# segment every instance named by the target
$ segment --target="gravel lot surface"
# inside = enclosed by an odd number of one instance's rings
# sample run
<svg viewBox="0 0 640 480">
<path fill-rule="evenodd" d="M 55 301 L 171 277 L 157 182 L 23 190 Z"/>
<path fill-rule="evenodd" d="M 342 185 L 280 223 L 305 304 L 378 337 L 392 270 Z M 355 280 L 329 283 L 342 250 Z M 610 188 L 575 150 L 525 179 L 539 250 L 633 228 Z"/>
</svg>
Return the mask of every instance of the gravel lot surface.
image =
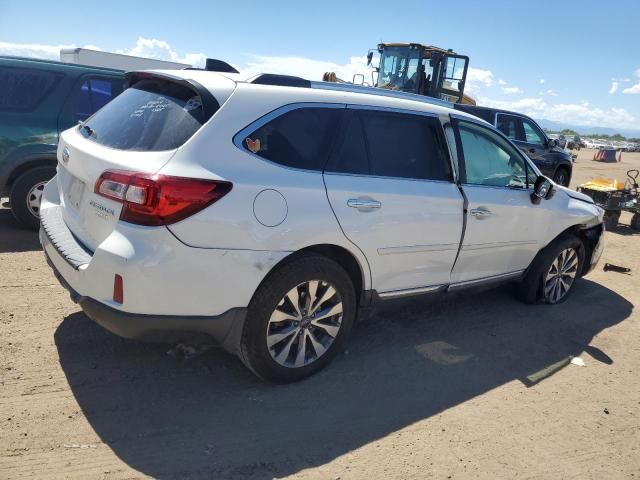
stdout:
<svg viewBox="0 0 640 480">
<path fill-rule="evenodd" d="M 525 306 L 514 299 L 508 287 L 471 295 L 383 304 L 355 329 L 350 349 L 319 375 L 295 385 L 273 386 L 260 383 L 233 357 L 214 349 L 183 362 L 167 354 L 168 345 L 146 344 L 119 339 L 88 320 L 58 284 L 44 260 L 35 234 L 19 229 L 7 208 L 0 211 L 0 479 L 44 478 L 117 479 L 151 477 L 201 479 L 235 478 L 368 479 L 384 478 L 627 479 L 640 479 L 640 315 L 634 307 L 640 300 L 640 235 L 628 229 L 629 215 L 623 215 L 619 229 L 606 233 L 607 246 L 598 268 L 578 284 L 571 299 L 559 306 Z M 597 175 L 622 179 L 627 168 L 640 168 L 640 154 L 624 154 L 622 163 L 602 164 L 590 161 L 593 151 L 582 150 L 575 166 L 573 186 Z M 605 261 L 633 269 L 630 275 L 602 271 Z"/>
</svg>

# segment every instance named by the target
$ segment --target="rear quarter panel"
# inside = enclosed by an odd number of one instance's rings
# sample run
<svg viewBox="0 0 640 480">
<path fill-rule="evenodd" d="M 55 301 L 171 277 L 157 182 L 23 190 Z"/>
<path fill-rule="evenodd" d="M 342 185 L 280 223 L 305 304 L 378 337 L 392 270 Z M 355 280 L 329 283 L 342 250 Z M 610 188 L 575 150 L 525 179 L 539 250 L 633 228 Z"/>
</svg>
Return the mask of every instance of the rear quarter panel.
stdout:
<svg viewBox="0 0 640 480">
<path fill-rule="evenodd" d="M 370 275 L 365 256 L 343 234 L 327 199 L 322 173 L 288 168 L 264 160 L 234 145 L 233 140 L 235 134 L 258 118 L 283 105 L 297 101 L 288 101 L 286 89 L 276 88 L 270 96 L 262 96 L 258 105 L 251 96 L 236 91 L 204 127 L 180 148 L 170 162 L 162 168 L 161 174 L 223 179 L 233 183 L 233 190 L 223 198 L 204 210 L 168 228 L 187 245 L 203 248 L 261 250 L 285 252 L 294 252 L 309 246 L 323 244 L 337 245 L 350 251 L 359 263 L 363 272 L 364 289 L 370 286 Z M 267 189 L 277 190 L 286 200 L 286 216 L 280 224 L 270 227 L 259 222 L 254 213 L 257 195 Z"/>
</svg>

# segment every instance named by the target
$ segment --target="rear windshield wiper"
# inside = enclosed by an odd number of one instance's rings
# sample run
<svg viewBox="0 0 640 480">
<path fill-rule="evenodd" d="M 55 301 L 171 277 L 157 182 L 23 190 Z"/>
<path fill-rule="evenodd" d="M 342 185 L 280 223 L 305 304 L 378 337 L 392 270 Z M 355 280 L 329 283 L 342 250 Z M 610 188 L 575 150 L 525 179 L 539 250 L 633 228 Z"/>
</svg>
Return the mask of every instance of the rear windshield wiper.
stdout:
<svg viewBox="0 0 640 480">
<path fill-rule="evenodd" d="M 96 133 L 95 132 L 92 128 L 81 121 L 78 121 L 80 130 L 84 132 L 90 137 L 96 137 Z"/>
</svg>

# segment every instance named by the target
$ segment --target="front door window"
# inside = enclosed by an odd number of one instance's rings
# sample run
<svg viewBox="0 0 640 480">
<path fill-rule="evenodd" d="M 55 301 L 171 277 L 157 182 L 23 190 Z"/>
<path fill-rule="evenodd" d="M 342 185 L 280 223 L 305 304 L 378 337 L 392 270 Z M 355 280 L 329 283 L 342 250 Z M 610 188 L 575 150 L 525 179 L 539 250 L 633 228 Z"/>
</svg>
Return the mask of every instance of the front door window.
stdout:
<svg viewBox="0 0 640 480">
<path fill-rule="evenodd" d="M 541 146 L 545 146 L 545 141 L 543 133 L 539 130 L 540 129 L 527 119 L 523 118 L 522 122 L 524 130 L 525 138 L 526 143 Z"/>
<path fill-rule="evenodd" d="M 498 187 L 516 187 L 525 188 L 535 183 L 535 175 L 528 167 L 524 159 L 514 147 L 496 133 L 485 127 L 468 122 L 460 121 L 458 130 L 464 156 L 463 183 L 474 185 L 480 185 Z M 529 173 L 529 181 L 527 182 L 527 173 Z"/>
</svg>

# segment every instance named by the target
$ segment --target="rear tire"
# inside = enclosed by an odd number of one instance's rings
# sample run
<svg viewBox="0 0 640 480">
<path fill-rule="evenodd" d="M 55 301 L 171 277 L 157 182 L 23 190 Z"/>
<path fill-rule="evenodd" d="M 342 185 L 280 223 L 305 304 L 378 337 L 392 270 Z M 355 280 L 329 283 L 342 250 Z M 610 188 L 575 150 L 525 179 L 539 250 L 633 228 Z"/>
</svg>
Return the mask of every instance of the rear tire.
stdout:
<svg viewBox="0 0 640 480">
<path fill-rule="evenodd" d="M 275 271 L 260 285 L 250 303 L 240 345 L 239 355 L 244 364 L 263 380 L 278 383 L 287 383 L 297 381 L 314 374 L 323 368 L 333 359 L 346 343 L 356 316 L 357 305 L 355 289 L 347 273 L 333 260 L 317 254 L 304 254 L 286 263 Z"/>
<path fill-rule="evenodd" d="M 34 230 L 38 230 L 40 224 L 39 213 L 39 207 L 43 189 L 46 184 L 56 173 L 55 167 L 35 167 L 23 173 L 14 181 L 10 195 L 10 202 L 11 210 L 14 216 L 22 226 Z"/>
<path fill-rule="evenodd" d="M 574 235 L 564 233 L 539 252 L 531 264 L 525 276 L 518 287 L 518 294 L 522 301 L 529 304 L 540 303 L 554 304 L 563 302 L 567 299 L 580 275 L 584 264 L 584 246 L 581 240 Z M 553 278 L 557 278 L 555 284 Z"/>
<path fill-rule="evenodd" d="M 631 221 L 630 225 L 633 230 L 640 231 L 640 213 L 635 213 L 632 218 Z"/>
</svg>

